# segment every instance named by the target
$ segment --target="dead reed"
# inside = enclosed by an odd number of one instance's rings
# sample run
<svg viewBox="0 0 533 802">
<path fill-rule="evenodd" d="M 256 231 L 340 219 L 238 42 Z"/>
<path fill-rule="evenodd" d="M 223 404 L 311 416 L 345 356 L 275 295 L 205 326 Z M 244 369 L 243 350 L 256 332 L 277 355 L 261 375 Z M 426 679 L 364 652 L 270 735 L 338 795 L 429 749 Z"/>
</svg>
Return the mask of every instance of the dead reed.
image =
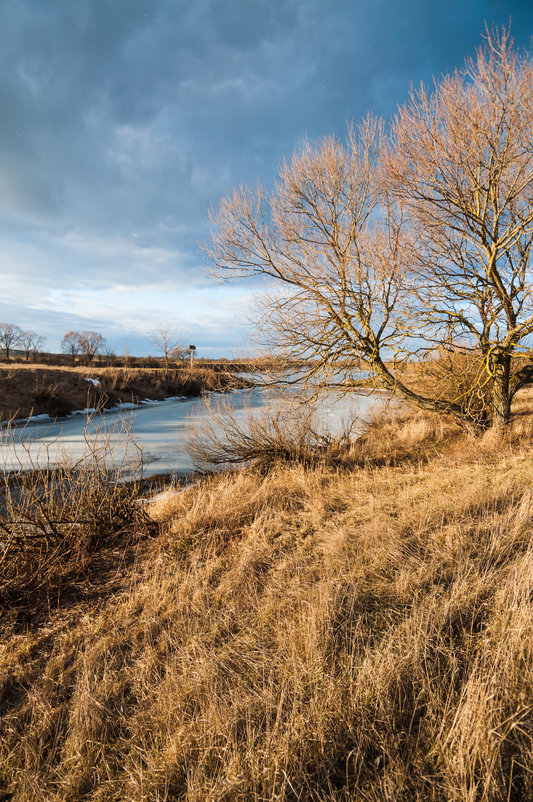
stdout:
<svg viewBox="0 0 533 802">
<path fill-rule="evenodd" d="M 140 402 L 147 398 L 161 400 L 170 396 L 196 396 L 212 390 L 225 390 L 244 386 L 248 383 L 234 372 L 202 367 L 177 368 L 167 372 L 162 369 L 89 367 L 52 367 L 29 365 L 13 365 L 8 368 L 0 368 L 0 422 L 37 414 L 49 414 L 52 418 L 65 416 L 74 410 L 97 407 L 108 407 L 124 402 Z M 97 379 L 97 385 L 87 379 Z"/>
<path fill-rule="evenodd" d="M 90 419 L 86 427 L 84 452 L 78 459 L 63 457 L 58 465 L 47 447 L 39 457 L 34 457 L 28 444 L 19 437 L 20 430 L 8 427 L 1 432 L 3 451 L 18 460 L 18 467 L 3 471 L 0 489 L 0 601 L 7 605 L 24 600 L 28 603 L 45 593 L 56 601 L 60 598 L 62 585 L 85 576 L 95 554 L 120 540 L 134 542 L 143 530 L 144 511 L 136 502 L 142 480 L 142 454 L 134 443 L 126 421 L 119 419 L 117 427 L 98 429 L 89 435 Z M 123 447 L 117 449 L 118 437 Z"/>
</svg>

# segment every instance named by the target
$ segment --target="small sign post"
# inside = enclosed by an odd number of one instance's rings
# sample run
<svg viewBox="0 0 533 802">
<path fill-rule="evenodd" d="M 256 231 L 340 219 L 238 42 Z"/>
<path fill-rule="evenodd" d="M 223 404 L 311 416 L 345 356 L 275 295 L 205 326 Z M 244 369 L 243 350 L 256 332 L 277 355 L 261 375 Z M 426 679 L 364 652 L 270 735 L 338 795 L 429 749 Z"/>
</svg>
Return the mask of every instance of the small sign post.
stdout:
<svg viewBox="0 0 533 802">
<path fill-rule="evenodd" d="M 193 363 L 194 355 L 196 348 L 196 346 L 194 345 L 189 345 L 190 356 L 191 366 L 192 368 Z"/>
</svg>

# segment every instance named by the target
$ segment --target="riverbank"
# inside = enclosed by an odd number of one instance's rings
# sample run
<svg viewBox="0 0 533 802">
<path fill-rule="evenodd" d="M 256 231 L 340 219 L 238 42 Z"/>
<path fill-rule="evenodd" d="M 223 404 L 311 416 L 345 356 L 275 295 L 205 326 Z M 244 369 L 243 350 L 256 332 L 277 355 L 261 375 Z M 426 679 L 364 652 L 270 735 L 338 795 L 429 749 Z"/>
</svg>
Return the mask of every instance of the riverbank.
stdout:
<svg viewBox="0 0 533 802">
<path fill-rule="evenodd" d="M 72 485 L 73 524 L 49 538 L 4 553 L 1 590 L 5 610 L 0 655 L 0 791 L 13 800 L 235 800 L 435 800 L 527 800 L 533 798 L 531 763 L 533 711 L 533 424 L 530 395 L 521 394 L 516 405 L 520 413 L 504 436 L 471 437 L 444 419 L 419 413 L 375 418 L 356 442 L 324 448 L 316 462 L 272 459 L 269 465 L 210 476 L 185 489 L 169 487 L 150 504 L 137 504 L 135 494 L 97 480 Z M 57 509 L 46 512 L 55 521 Z"/>
<path fill-rule="evenodd" d="M 194 397 L 211 390 L 224 391 L 246 386 L 246 382 L 235 372 L 193 367 L 175 368 L 166 372 L 162 369 L 126 368 L 103 368 L 93 369 L 86 367 L 60 368 L 37 365 L 14 364 L 0 369 L 0 422 L 47 414 L 50 418 L 63 417 L 77 410 L 89 408 L 106 409 L 121 404 L 137 404 L 145 400 L 161 400 L 173 396 Z"/>
</svg>

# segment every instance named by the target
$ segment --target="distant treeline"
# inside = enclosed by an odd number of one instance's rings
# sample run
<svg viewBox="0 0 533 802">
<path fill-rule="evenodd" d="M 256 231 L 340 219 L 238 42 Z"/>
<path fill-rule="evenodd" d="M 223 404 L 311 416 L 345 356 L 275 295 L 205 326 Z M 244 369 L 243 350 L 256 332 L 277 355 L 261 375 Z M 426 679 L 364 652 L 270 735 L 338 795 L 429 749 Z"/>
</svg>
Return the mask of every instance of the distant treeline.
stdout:
<svg viewBox="0 0 533 802">
<path fill-rule="evenodd" d="M 73 362 L 71 356 L 63 354 L 43 351 L 30 355 L 27 359 L 23 351 L 16 349 L 10 352 L 9 363 L 26 362 L 56 367 L 86 367 L 90 365 L 96 369 L 106 367 L 151 369 L 149 370 L 165 369 L 164 357 L 144 356 L 121 356 L 113 354 L 97 354 L 89 360 L 83 355 L 77 355 Z M 210 358 L 198 357 L 193 360 L 195 366 L 216 371 L 250 371 L 265 370 L 274 366 L 274 360 L 254 359 L 242 359 Z M 178 370 L 189 364 L 190 359 L 183 359 L 169 360 L 168 370 Z M 0 349 L 0 362 L 7 362 L 5 354 Z"/>
</svg>

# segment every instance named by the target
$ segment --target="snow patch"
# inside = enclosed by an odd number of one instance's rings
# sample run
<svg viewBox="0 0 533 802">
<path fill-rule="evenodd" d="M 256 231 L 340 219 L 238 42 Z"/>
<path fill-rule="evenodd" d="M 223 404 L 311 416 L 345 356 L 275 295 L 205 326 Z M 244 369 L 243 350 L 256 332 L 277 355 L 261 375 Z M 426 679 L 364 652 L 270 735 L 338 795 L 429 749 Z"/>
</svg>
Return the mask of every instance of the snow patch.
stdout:
<svg viewBox="0 0 533 802">
<path fill-rule="evenodd" d="M 54 420 L 55 418 L 51 416 L 47 413 L 42 413 L 33 416 L 3 421 L 0 422 L 0 429 L 6 428 L 12 426 L 18 427 L 40 422 L 45 421 L 49 422 Z"/>
</svg>

